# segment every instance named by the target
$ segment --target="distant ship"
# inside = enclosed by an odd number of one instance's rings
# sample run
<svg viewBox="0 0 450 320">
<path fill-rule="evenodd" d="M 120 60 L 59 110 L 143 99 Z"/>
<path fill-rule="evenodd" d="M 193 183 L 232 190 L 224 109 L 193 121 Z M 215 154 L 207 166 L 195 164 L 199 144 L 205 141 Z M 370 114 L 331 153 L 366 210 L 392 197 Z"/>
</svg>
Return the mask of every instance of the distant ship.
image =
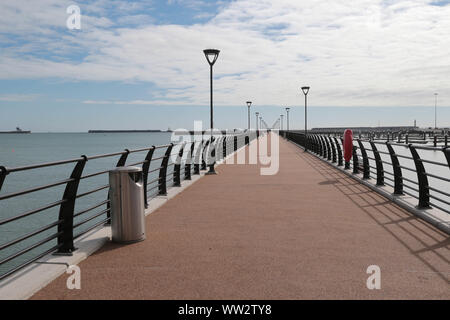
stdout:
<svg viewBox="0 0 450 320">
<path fill-rule="evenodd" d="M 27 131 L 20 129 L 22 128 L 16 127 L 16 130 L 14 131 L 0 131 L 0 134 L 27 134 L 31 133 L 31 131 Z"/>
</svg>

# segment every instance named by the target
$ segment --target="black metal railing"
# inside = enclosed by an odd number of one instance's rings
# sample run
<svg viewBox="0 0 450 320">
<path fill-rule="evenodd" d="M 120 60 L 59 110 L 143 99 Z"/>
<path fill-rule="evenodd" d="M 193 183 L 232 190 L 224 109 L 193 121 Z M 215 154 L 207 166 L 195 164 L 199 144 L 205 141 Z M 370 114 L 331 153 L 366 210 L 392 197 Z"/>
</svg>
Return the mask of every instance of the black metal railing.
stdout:
<svg viewBox="0 0 450 320">
<path fill-rule="evenodd" d="M 357 129 L 353 130 L 357 138 L 365 140 L 378 141 L 389 141 L 398 143 L 413 144 L 424 144 L 431 145 L 435 147 L 449 147 L 448 130 L 413 130 L 413 129 L 406 131 L 388 131 L 384 130 L 370 131 L 370 128 L 362 128 L 359 130 Z M 311 134 L 331 136 L 340 136 L 344 130 L 336 130 L 332 128 L 327 129 L 314 129 L 310 132 Z"/>
<path fill-rule="evenodd" d="M 375 178 L 377 187 L 388 186 L 392 188 L 395 195 L 407 195 L 417 199 L 417 208 L 424 209 L 433 207 L 450 214 L 450 147 L 446 146 L 439 147 L 400 143 L 391 140 L 379 141 L 372 139 L 356 139 L 353 143 L 353 154 L 351 163 L 345 163 L 343 156 L 343 136 L 328 134 L 321 134 L 309 133 L 306 138 L 304 133 L 289 131 L 280 131 L 280 135 L 294 142 L 302 147 L 308 146 L 308 149 L 320 157 L 324 158 L 337 166 L 345 165 L 345 169 L 350 170 L 356 175 L 360 174 L 362 179 L 368 180 Z"/>
<path fill-rule="evenodd" d="M 108 173 L 112 167 L 102 163 L 92 172 L 86 172 L 86 164 L 98 161 L 114 161 L 115 167 L 130 166 L 141 166 L 143 170 L 144 200 L 147 209 L 150 200 L 159 195 L 166 195 L 169 186 L 178 187 L 183 180 L 190 180 L 192 176 L 200 174 L 200 167 L 206 170 L 205 161 L 216 161 L 221 160 L 257 137 L 259 132 L 247 132 L 226 133 L 213 139 L 201 137 L 197 142 L 194 138 L 189 142 L 156 146 L 133 150 L 125 150 L 120 152 L 90 156 L 83 155 L 78 158 L 18 167 L 10 167 L 0 166 L 0 234 L 8 236 L 0 242 L 0 281 L 8 276 L 48 254 L 69 255 L 75 250 L 74 241 L 92 230 L 110 224 L 110 209 Z M 54 172 L 58 171 L 60 166 L 71 166 L 71 173 L 68 178 L 58 179 L 41 185 L 4 192 L 9 182 L 13 182 L 15 175 L 21 172 L 34 172 L 48 168 L 45 177 L 48 181 Z M 58 197 L 44 204 L 23 211 L 18 214 L 11 211 L 5 201 L 13 201 L 23 203 L 28 207 L 42 199 L 46 199 L 51 196 Z M 86 184 L 90 187 L 81 190 L 80 184 L 92 180 L 96 181 Z M 41 215 L 50 210 L 54 210 L 43 219 Z M 209 155 L 216 153 L 215 159 L 208 160 Z M 41 194 L 29 200 L 25 197 L 37 194 Z M 90 201 L 82 202 L 91 196 Z M 62 189 L 49 192 L 58 187 Z"/>
</svg>

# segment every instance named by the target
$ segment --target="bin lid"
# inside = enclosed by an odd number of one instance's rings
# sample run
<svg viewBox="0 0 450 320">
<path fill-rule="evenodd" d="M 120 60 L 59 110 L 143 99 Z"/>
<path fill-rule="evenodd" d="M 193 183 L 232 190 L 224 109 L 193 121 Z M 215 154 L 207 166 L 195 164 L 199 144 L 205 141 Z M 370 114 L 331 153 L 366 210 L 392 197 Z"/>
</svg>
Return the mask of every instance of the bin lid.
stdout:
<svg viewBox="0 0 450 320">
<path fill-rule="evenodd" d="M 109 171 L 112 172 L 141 172 L 142 170 L 142 168 L 133 166 L 129 166 L 127 167 L 118 167 L 111 170 Z"/>
</svg>

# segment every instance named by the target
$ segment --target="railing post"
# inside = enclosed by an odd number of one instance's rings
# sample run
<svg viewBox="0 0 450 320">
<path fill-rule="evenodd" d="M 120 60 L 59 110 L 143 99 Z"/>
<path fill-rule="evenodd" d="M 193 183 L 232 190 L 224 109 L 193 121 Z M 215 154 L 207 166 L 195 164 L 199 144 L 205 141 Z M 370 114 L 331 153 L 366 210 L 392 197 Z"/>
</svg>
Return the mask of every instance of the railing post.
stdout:
<svg viewBox="0 0 450 320">
<path fill-rule="evenodd" d="M 363 179 L 370 179 L 370 169 L 369 162 L 368 158 L 367 153 L 361 139 L 357 139 L 361 152 L 361 153 L 363 160 Z"/>
<path fill-rule="evenodd" d="M 332 163 L 336 163 L 337 161 L 337 157 L 336 148 L 333 142 L 333 138 L 330 136 L 328 137 L 329 141 L 332 151 Z"/>
<path fill-rule="evenodd" d="M 321 149 L 320 156 L 322 157 L 326 157 L 326 149 L 325 144 L 323 140 L 323 138 L 321 134 L 318 135 L 318 136 Z"/>
<path fill-rule="evenodd" d="M 324 150 L 322 151 L 324 151 L 323 158 L 328 158 L 329 150 L 329 149 L 324 136 L 322 134 L 321 137 Z"/>
<path fill-rule="evenodd" d="M 353 161 L 353 172 L 354 174 L 358 174 L 359 172 L 359 161 L 357 153 L 357 146 L 353 146 L 353 155 L 352 153 Z"/>
<path fill-rule="evenodd" d="M 433 143 L 434 147 L 437 147 L 437 137 L 435 134 L 433 138 Z"/>
<path fill-rule="evenodd" d="M 321 135 L 321 138 L 324 150 L 323 158 L 328 158 L 329 148 L 328 148 L 323 135 Z"/>
<path fill-rule="evenodd" d="M 319 156 L 323 157 L 324 153 L 324 150 L 321 137 L 319 134 L 317 137 L 318 138 L 319 146 Z"/>
<path fill-rule="evenodd" d="M 58 245 L 60 245 L 59 249 L 54 255 L 72 256 L 72 252 L 76 250 L 74 246 L 73 227 L 74 210 L 79 183 L 84 168 L 87 161 L 87 156 L 83 155 L 81 160 L 78 161 L 70 176 L 71 181 L 67 183 L 62 200 L 66 200 L 60 205 L 59 218 L 57 219 L 62 220 L 62 223 L 58 225 L 58 233 L 62 233 L 58 237 Z"/>
<path fill-rule="evenodd" d="M 4 183 L 5 179 L 8 174 L 8 172 L 6 168 L 7 167 L 1 166 L 0 167 L 0 191 L 1 191 L 3 183 Z"/>
<path fill-rule="evenodd" d="M 329 142 L 326 136 L 324 136 L 324 140 L 328 151 L 327 154 L 327 160 L 330 161 L 332 160 L 331 149 Z"/>
<path fill-rule="evenodd" d="M 173 187 L 180 187 L 181 185 L 181 163 L 184 151 L 185 144 L 183 144 L 182 146 L 181 144 L 180 150 L 177 156 L 176 161 L 174 165 L 173 179 L 174 183 Z"/>
<path fill-rule="evenodd" d="M 238 148 L 238 140 L 236 134 L 234 137 L 234 152 L 236 152 Z"/>
<path fill-rule="evenodd" d="M 186 157 L 186 160 L 184 174 L 184 179 L 187 180 L 191 180 L 191 173 L 192 163 L 192 159 L 194 148 L 194 146 L 195 142 L 191 142 L 191 145 L 188 152 L 189 161 Z"/>
<path fill-rule="evenodd" d="M 222 144 L 221 148 L 222 152 L 221 159 L 222 161 L 226 156 L 226 135 L 225 133 L 222 137 L 221 144 Z"/>
<path fill-rule="evenodd" d="M 376 165 L 377 175 L 377 185 L 380 186 L 384 186 L 384 172 L 383 163 L 379 152 L 377 148 L 375 143 L 372 141 L 370 141 L 371 148 L 374 155 Z"/>
<path fill-rule="evenodd" d="M 159 184 L 158 182 L 159 188 L 159 195 L 167 195 L 167 186 L 166 179 L 168 163 L 173 146 L 173 143 L 168 146 L 163 159 L 162 158 L 161 168 L 159 174 Z"/>
<path fill-rule="evenodd" d="M 394 175 L 394 194 L 399 195 L 403 195 L 403 183 L 402 170 L 397 156 L 392 146 L 389 142 L 385 142 L 388 149 L 391 159 Z"/>
<path fill-rule="evenodd" d="M 227 136 L 226 134 L 222 142 L 223 148 L 223 157 L 224 159 L 227 155 Z"/>
<path fill-rule="evenodd" d="M 429 187 L 428 180 L 425 169 L 418 153 L 414 146 L 410 144 L 409 146 L 416 168 L 417 175 L 418 179 L 419 191 L 419 201 L 418 208 L 430 208 L 430 202 Z"/>
<path fill-rule="evenodd" d="M 342 166 L 343 164 L 343 157 L 342 150 L 337 138 L 335 136 L 334 139 L 335 141 L 338 154 L 338 166 Z"/>
<path fill-rule="evenodd" d="M 206 158 L 209 160 L 211 160 L 207 165 L 209 168 L 209 170 L 207 174 L 216 174 L 214 167 L 215 167 L 216 160 L 217 140 L 215 137 L 211 136 L 209 139 L 210 143 L 209 144 L 209 148 L 206 149 L 208 158 L 207 156 Z"/>
<path fill-rule="evenodd" d="M 314 135 L 314 152 L 317 154 L 319 154 L 320 150 L 319 152 L 319 145 L 317 135 Z"/>
<path fill-rule="evenodd" d="M 444 138 L 444 146 L 447 147 L 448 147 L 448 134 L 446 134 Z"/>
<path fill-rule="evenodd" d="M 316 135 L 312 134 L 311 135 L 311 150 L 315 153 L 317 153 L 317 144 Z"/>
<path fill-rule="evenodd" d="M 146 156 L 145 161 L 142 167 L 143 171 L 143 181 L 145 208 L 148 208 L 148 201 L 147 190 L 148 172 L 151 164 L 151 160 L 155 149 L 155 146 L 152 146 L 152 147 L 148 152 Z"/>
<path fill-rule="evenodd" d="M 206 170 L 207 168 L 207 167 L 204 155 L 205 155 L 205 149 L 206 151 L 210 142 L 209 138 L 208 140 L 206 140 L 203 144 L 202 155 L 202 159 L 201 170 Z"/>
<path fill-rule="evenodd" d="M 446 147 L 442 149 L 447 160 L 449 168 L 450 170 L 450 147 Z M 1 182 L 0 184 L 0 190 L 1 188 Z"/>
<path fill-rule="evenodd" d="M 195 175 L 199 175 L 200 173 L 200 164 L 202 141 L 198 142 L 194 141 L 194 153 L 195 151 L 195 144 L 198 143 L 197 152 L 196 150 L 196 155 L 194 155 L 194 170 L 193 174 Z"/>
<path fill-rule="evenodd" d="M 122 154 L 116 165 L 116 167 L 121 167 L 125 166 L 126 161 L 128 156 L 130 152 L 128 149 L 124 149 L 125 153 Z"/>
<path fill-rule="evenodd" d="M 223 136 L 222 136 L 217 139 L 216 148 L 216 153 L 217 157 L 216 160 L 220 160 L 219 161 L 223 159 Z"/>
</svg>

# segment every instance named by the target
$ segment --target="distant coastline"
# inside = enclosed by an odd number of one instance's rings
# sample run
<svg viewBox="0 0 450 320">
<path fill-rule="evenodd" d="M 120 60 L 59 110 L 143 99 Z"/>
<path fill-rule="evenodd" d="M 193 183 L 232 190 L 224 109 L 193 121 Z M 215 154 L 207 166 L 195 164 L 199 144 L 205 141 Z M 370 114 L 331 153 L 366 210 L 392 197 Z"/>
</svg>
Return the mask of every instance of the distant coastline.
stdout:
<svg viewBox="0 0 450 320">
<path fill-rule="evenodd" d="M 148 133 L 167 132 L 173 132 L 170 130 L 165 131 L 159 130 L 89 130 L 88 133 Z"/>
<path fill-rule="evenodd" d="M 0 134 L 27 134 L 31 133 L 31 131 L 25 130 L 23 130 L 18 127 L 16 127 L 16 130 L 12 131 L 0 131 Z"/>
</svg>

